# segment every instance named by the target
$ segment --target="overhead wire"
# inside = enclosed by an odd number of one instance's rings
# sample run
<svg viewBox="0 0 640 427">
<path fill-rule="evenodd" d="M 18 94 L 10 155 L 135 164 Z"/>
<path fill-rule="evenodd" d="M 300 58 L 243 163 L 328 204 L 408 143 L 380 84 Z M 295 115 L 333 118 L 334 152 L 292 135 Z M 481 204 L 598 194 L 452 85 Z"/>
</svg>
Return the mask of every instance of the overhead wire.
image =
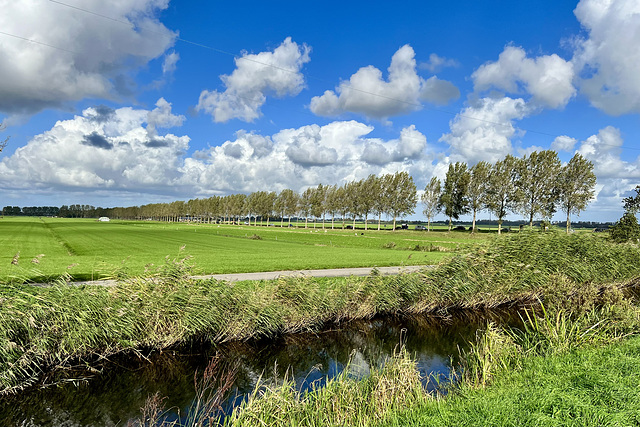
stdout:
<svg viewBox="0 0 640 427">
<path fill-rule="evenodd" d="M 349 90 L 404 104 L 412 107 L 423 108 L 433 111 L 453 116 L 454 118 L 459 118 L 468 119 L 492 125 L 510 127 L 514 127 L 511 122 L 505 123 L 497 122 L 450 111 L 400 99 L 364 90 L 351 86 L 343 86 L 340 90 Z M 303 74 L 306 78 L 329 84 L 333 84 L 325 79 L 315 76 L 309 74 L 305 74 L 298 70 L 294 70 L 257 60 L 248 56 L 238 56 L 233 53 L 201 43 L 190 40 L 176 35 L 172 33 L 175 40 L 198 47 L 202 48 L 233 57 L 237 61 L 243 60 L 269 67 L 293 74 Z M 132 22 L 119 19 L 83 8 L 57 0 L 48 0 L 49 2 L 121 24 L 136 28 Z M 48 47 L 71 53 L 78 54 L 78 52 L 45 43 L 6 32 L 0 31 L 1 34 Z M 528 133 L 552 137 L 557 137 L 561 135 L 519 127 L 517 128 Z M 623 149 L 640 151 L 640 148 L 610 144 L 600 142 L 599 145 L 608 146 Z M 147 28 L 144 30 L 165 37 L 172 37 L 165 33 Z M 237 95 L 239 98 L 247 100 L 247 98 Z"/>
</svg>

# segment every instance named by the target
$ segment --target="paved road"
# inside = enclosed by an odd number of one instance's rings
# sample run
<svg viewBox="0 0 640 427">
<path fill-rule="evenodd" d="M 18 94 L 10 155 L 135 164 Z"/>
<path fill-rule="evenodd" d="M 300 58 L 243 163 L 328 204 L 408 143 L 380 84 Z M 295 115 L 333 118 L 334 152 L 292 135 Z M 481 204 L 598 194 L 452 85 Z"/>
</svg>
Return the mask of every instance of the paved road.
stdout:
<svg viewBox="0 0 640 427">
<path fill-rule="evenodd" d="M 203 276 L 192 276 L 196 279 L 210 279 L 223 280 L 233 282 L 247 280 L 271 280 L 283 277 L 298 277 L 302 276 L 311 277 L 338 277 L 361 276 L 366 276 L 370 275 L 373 268 L 365 267 L 363 268 L 350 268 L 311 270 L 278 271 L 268 272 L 211 275 Z M 434 266 L 405 266 L 401 267 L 377 267 L 378 272 L 382 275 L 394 275 L 402 273 L 415 272 L 425 268 L 430 268 Z"/>
<path fill-rule="evenodd" d="M 370 275 L 373 268 L 367 267 L 362 268 L 341 268 L 337 269 L 305 270 L 279 271 L 248 273 L 205 275 L 197 276 L 192 276 L 193 279 L 212 279 L 232 282 L 248 280 L 271 280 L 283 277 L 338 277 L 361 276 L 366 276 Z M 435 267 L 432 265 L 427 265 L 423 266 L 382 267 L 376 267 L 380 275 L 396 275 L 402 273 L 416 272 L 422 269 Z M 71 282 L 70 285 L 93 285 L 112 286 L 118 283 L 114 280 L 99 280 L 95 281 Z M 32 284 L 35 286 L 46 286 L 49 284 Z"/>
</svg>

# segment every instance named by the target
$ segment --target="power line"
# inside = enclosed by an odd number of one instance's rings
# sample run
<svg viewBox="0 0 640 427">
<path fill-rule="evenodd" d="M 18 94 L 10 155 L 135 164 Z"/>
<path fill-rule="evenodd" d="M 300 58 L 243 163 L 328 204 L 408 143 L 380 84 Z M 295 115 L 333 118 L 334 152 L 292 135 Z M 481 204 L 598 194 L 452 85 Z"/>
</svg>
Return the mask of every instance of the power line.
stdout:
<svg viewBox="0 0 640 427">
<path fill-rule="evenodd" d="M 350 86 L 342 87 L 342 89 L 350 90 L 415 107 L 422 108 L 460 118 L 468 119 L 496 126 L 514 127 L 512 122 L 505 123 L 496 122 L 437 108 L 426 106 L 422 104 L 408 101 L 364 90 Z M 293 70 L 260 61 L 247 56 L 238 56 L 230 52 L 177 36 L 176 35 L 175 40 L 195 46 L 233 57 L 236 60 L 244 60 L 290 73 L 295 74 L 303 74 L 301 71 Z M 132 27 L 135 25 L 129 21 L 122 20 L 63 2 L 58 0 L 49 0 L 50 2 L 85 13 L 89 14 L 121 24 Z M 17 38 L 26 41 L 71 53 L 78 54 L 80 53 L 66 49 L 8 33 L 0 31 L 1 34 Z M 557 137 L 557 134 L 518 127 L 518 128 L 526 132 L 551 137 Z M 305 73 L 305 77 L 328 84 L 334 84 L 324 79 L 311 75 Z M 640 148 L 620 146 L 603 143 L 599 143 L 601 145 L 640 151 Z M 164 37 L 169 37 L 166 33 L 150 29 L 146 29 L 148 32 L 160 35 Z"/>
</svg>

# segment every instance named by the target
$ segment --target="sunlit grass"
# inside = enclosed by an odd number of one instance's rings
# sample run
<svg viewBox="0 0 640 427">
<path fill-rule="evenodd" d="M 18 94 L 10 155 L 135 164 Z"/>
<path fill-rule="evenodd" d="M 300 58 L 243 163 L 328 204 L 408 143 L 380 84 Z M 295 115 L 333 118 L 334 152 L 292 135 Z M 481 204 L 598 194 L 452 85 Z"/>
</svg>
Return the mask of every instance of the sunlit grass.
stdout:
<svg viewBox="0 0 640 427">
<path fill-rule="evenodd" d="M 67 273 L 76 280 L 84 280 L 141 275 L 162 264 L 166 256 L 174 257 L 184 246 L 183 252 L 193 257 L 200 274 L 230 273 L 348 267 L 363 267 L 435 264 L 456 250 L 487 239 L 489 235 L 480 234 L 409 231 L 385 231 L 343 230 L 240 226 L 205 224 L 163 223 L 140 221 L 115 221 L 100 223 L 94 220 L 43 218 L 5 218 L 0 221 L 0 274 L 0 281 L 44 280 Z M 392 242 L 393 250 L 385 246 Z M 18 253 L 17 262 L 11 264 Z M 251 239 L 255 234 L 261 239 Z"/>
</svg>

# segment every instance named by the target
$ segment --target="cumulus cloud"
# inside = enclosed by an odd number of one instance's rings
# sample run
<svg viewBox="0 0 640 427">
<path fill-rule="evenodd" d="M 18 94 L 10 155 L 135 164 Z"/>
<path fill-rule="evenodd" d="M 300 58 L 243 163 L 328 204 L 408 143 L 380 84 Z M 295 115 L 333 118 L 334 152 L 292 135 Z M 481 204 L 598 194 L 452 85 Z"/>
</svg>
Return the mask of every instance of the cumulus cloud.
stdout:
<svg viewBox="0 0 640 427">
<path fill-rule="evenodd" d="M 454 59 L 445 58 L 438 55 L 434 53 L 431 53 L 428 61 L 420 63 L 419 68 L 428 70 L 433 73 L 437 72 L 444 68 L 451 67 L 459 67 L 460 65 L 458 61 Z"/>
<path fill-rule="evenodd" d="M 588 38 L 578 41 L 576 53 L 573 60 L 582 72 L 579 83 L 581 91 L 586 95 L 594 106 L 609 114 L 618 115 L 629 113 L 640 113 L 640 50 L 636 48 L 640 45 L 640 3 L 635 0 L 581 0 L 574 12 L 580 23 L 588 32 Z"/>
<path fill-rule="evenodd" d="M 362 114 L 370 118 L 383 119 L 421 109 L 421 100 L 443 105 L 460 96 L 459 90 L 450 82 L 438 79 L 434 76 L 426 81 L 417 74 L 416 67 L 415 52 L 409 44 L 400 48 L 392 57 L 388 72 L 388 80 L 384 79 L 381 71 L 372 65 L 361 68 L 346 81 L 341 82 L 335 91 L 327 90 L 323 95 L 313 97 L 310 104 L 311 111 L 320 116 L 336 116 L 346 112 Z"/>
<path fill-rule="evenodd" d="M 551 145 L 551 149 L 557 151 L 565 151 L 569 152 L 572 151 L 577 141 L 576 139 L 565 135 L 563 135 L 555 138 Z"/>
<path fill-rule="evenodd" d="M 593 208 L 605 211 L 621 211 L 621 199 L 640 182 L 640 156 L 633 161 L 623 160 L 621 156 L 624 139 L 619 129 L 611 126 L 607 126 L 594 135 L 581 142 L 577 151 L 594 164 L 594 172 L 597 178 L 596 199 Z"/>
<path fill-rule="evenodd" d="M 131 72 L 153 59 L 160 57 L 175 41 L 176 34 L 168 29 L 155 16 L 168 5 L 168 0 L 124 0 L 116 2 L 105 2 L 94 0 L 83 1 L 83 7 L 131 24 L 127 26 L 50 2 L 43 2 L 36 0 L 3 2 L 0 24 L 3 32 L 49 45 L 34 43 L 5 35 L 0 35 L 0 56 L 4 59 L 0 63 L 0 111 L 11 115 L 32 114 L 46 108 L 59 108 L 67 103 L 89 97 L 104 98 L 116 98 L 131 93 Z"/>
<path fill-rule="evenodd" d="M 461 111 L 450 123 L 451 132 L 442 136 L 439 140 L 450 144 L 451 157 L 452 161 L 464 161 L 472 164 L 482 160 L 492 162 L 499 160 L 507 154 L 511 154 L 513 149 L 511 139 L 518 134 L 512 121 L 521 119 L 530 113 L 530 109 L 522 98 L 515 99 L 507 97 L 501 98 L 484 98 L 473 101 L 470 106 Z"/>
<path fill-rule="evenodd" d="M 189 137 L 170 134 L 160 135 L 155 133 L 151 139 L 147 128 L 153 123 L 157 127 L 169 127 L 181 124 L 183 118 L 170 114 L 171 105 L 161 98 L 153 111 L 134 109 L 128 107 L 115 110 L 103 106 L 85 109 L 81 116 L 75 116 L 72 120 L 58 121 L 52 129 L 36 136 L 25 146 L 18 148 L 13 155 L 3 158 L 0 164 L 0 183 L 4 188 L 51 189 L 72 191 L 82 189 L 109 189 L 131 191 L 162 190 L 165 186 L 174 185 L 178 177 L 177 170 L 189 145 Z"/>
<path fill-rule="evenodd" d="M 219 192 L 250 192 L 259 189 L 268 189 L 278 191 L 289 188 L 299 191 L 319 183 L 331 184 L 364 178 L 370 174 L 390 173 L 400 170 L 407 170 L 420 179 L 431 171 L 431 160 L 426 150 L 426 137 L 412 126 L 403 129 L 399 138 L 387 141 L 365 136 L 373 131 L 373 127 L 354 121 L 335 121 L 324 126 L 312 125 L 282 130 L 271 136 L 263 136 L 253 133 L 239 132 L 233 141 L 227 141 L 220 146 L 199 152 L 184 161 L 182 183 L 198 183 L 204 187 Z M 380 150 L 381 155 L 377 157 L 372 154 L 373 146 Z M 269 147 L 266 154 L 258 148 Z"/>
<path fill-rule="evenodd" d="M 205 90 L 201 92 L 196 109 L 210 114 L 215 122 L 226 122 L 235 118 L 248 122 L 252 121 L 261 116 L 261 107 L 266 101 L 267 94 L 274 94 L 279 97 L 283 97 L 287 95 L 296 96 L 304 87 L 304 76 L 300 71 L 304 64 L 310 61 L 310 48 L 304 44 L 300 46 L 287 37 L 281 45 L 272 52 L 263 52 L 256 54 L 243 53 L 242 57 L 235 59 L 236 69 L 229 75 L 220 76 L 225 88 L 224 92 Z"/>
<path fill-rule="evenodd" d="M 498 61 L 485 63 L 472 74 L 475 90 L 480 91 L 495 88 L 514 94 L 525 92 L 532 96 L 532 101 L 535 105 L 552 108 L 563 108 L 575 94 L 576 90 L 573 85 L 574 72 L 572 63 L 561 58 L 555 54 L 542 56 L 535 58 L 528 58 L 523 48 L 508 45 L 499 56 Z"/>
<path fill-rule="evenodd" d="M 389 140 L 367 137 L 375 128 L 356 121 L 337 121 L 321 126 L 315 124 L 283 130 L 271 135 L 240 131 L 230 141 L 187 155 L 190 137 L 159 133 L 157 129 L 180 125 L 184 118 L 171 113 L 171 104 L 160 98 L 154 110 L 123 108 L 113 110 L 103 106 L 86 109 L 73 119 L 57 122 L 53 128 L 37 136 L 0 162 L 0 186 L 9 191 L 29 188 L 30 192 L 44 191 L 70 193 L 84 191 L 140 194 L 140 200 L 148 200 L 150 195 L 170 195 L 181 198 L 254 191 L 264 189 L 278 191 L 287 188 L 299 191 L 319 183 L 332 184 L 365 178 L 370 174 L 380 174 L 406 170 L 413 174 L 418 183 L 430 176 L 433 161 L 427 149 L 426 137 L 412 125 L 402 129 L 398 138 Z M 372 146 L 379 147 L 382 154 L 378 159 L 371 155 Z M 155 122 L 153 136 L 147 129 Z"/>
</svg>

